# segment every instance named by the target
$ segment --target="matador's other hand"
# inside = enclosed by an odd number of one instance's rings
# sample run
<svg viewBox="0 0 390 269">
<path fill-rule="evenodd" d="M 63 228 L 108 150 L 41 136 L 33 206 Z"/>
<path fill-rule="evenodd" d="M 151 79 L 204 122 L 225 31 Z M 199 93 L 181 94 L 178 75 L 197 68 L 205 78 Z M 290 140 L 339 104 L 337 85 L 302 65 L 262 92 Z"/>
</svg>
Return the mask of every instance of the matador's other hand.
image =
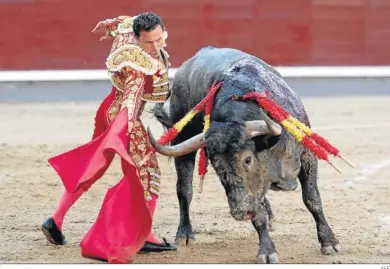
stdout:
<svg viewBox="0 0 390 269">
<path fill-rule="evenodd" d="M 112 32 L 117 32 L 117 28 L 118 24 L 122 22 L 122 19 L 118 18 L 113 18 L 115 19 L 107 19 L 103 21 L 98 22 L 97 24 L 92 31 L 93 34 L 104 34 L 100 39 L 100 41 L 110 39 L 114 38 L 113 37 Z"/>
</svg>

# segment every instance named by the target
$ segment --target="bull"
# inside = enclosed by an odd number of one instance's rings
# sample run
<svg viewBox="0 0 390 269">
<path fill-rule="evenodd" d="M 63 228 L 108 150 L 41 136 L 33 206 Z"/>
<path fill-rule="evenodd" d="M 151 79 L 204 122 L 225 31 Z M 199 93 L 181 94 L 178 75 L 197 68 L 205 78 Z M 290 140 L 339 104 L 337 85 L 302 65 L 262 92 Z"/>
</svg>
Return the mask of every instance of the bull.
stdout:
<svg viewBox="0 0 390 269">
<path fill-rule="evenodd" d="M 301 185 L 303 202 L 312 215 L 316 223 L 317 233 L 322 253 L 327 255 L 341 250 L 339 242 L 326 220 L 323 209 L 317 182 L 318 166 L 316 157 L 275 121 L 254 101 L 241 101 L 231 97 L 253 92 L 268 93 L 270 98 L 293 116 L 310 127 L 309 119 L 303 104 L 298 96 L 288 85 L 277 70 L 260 59 L 237 49 L 204 47 L 191 58 L 184 62 L 175 75 L 172 85 L 168 114 L 161 105 L 155 106 L 153 114 L 165 128 L 170 128 L 206 96 L 208 87 L 215 81 L 223 81 L 222 86 L 215 98 L 211 114 L 211 125 L 207 132 L 203 135 L 203 112 L 197 115 L 179 134 L 170 145 L 160 145 L 148 129 L 151 144 L 159 154 L 173 157 L 177 174 L 177 194 L 180 210 L 180 220 L 176 235 L 176 244 L 183 245 L 195 239 L 189 213 L 193 192 L 192 184 L 196 153 L 200 147 L 205 146 L 206 155 L 222 184 L 226 193 L 231 216 L 238 221 L 250 220 L 258 234 L 260 245 L 257 259 L 258 263 L 278 263 L 278 257 L 276 249 L 270 237 L 270 221 L 274 216 L 266 196 L 269 189 L 277 191 L 290 191 L 298 188 L 297 177 Z"/>
</svg>

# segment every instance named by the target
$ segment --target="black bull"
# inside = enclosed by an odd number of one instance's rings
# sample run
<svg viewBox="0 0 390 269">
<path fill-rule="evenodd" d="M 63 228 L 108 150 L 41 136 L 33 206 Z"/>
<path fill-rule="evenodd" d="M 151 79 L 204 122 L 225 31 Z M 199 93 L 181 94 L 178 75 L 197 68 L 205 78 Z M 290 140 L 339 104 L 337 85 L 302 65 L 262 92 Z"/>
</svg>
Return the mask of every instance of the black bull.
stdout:
<svg viewBox="0 0 390 269">
<path fill-rule="evenodd" d="M 278 72 L 260 59 L 235 49 L 221 49 L 207 47 L 202 49 L 180 67 L 173 80 L 170 102 L 169 116 L 160 104 L 154 108 L 154 115 L 166 128 L 170 128 L 206 96 L 208 87 L 216 80 L 224 83 L 215 98 L 211 116 L 211 126 L 204 137 L 202 133 L 204 113 L 199 113 L 180 133 L 169 146 L 158 145 L 149 130 L 151 143 L 159 153 L 168 156 L 174 156 L 177 175 L 177 194 L 180 206 L 180 221 L 176 236 L 176 243 L 183 244 L 195 239 L 189 215 L 189 209 L 193 194 L 192 185 L 196 153 L 200 146 L 205 145 L 206 154 L 217 174 L 226 192 L 232 217 L 238 220 L 251 220 L 258 234 L 260 243 L 258 262 L 278 262 L 277 252 L 269 234 L 270 221 L 273 217 L 269 202 L 265 197 L 268 189 L 287 191 L 297 189 L 297 176 L 301 184 L 303 202 L 311 213 L 316 223 L 318 239 L 323 254 L 328 254 L 341 249 L 338 241 L 326 220 L 317 183 L 317 159 L 292 136 L 271 119 L 256 102 L 233 100 L 232 96 L 240 96 L 253 91 L 264 93 L 268 90 L 271 98 L 293 116 L 310 127 L 309 120 L 300 98 L 286 83 Z"/>
</svg>

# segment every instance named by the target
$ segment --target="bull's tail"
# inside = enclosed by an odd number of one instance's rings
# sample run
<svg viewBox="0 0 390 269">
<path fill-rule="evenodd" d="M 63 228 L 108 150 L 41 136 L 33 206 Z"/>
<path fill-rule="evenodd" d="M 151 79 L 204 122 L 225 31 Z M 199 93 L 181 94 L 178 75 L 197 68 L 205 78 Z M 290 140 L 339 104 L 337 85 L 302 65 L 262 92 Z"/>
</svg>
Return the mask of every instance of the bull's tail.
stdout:
<svg viewBox="0 0 390 269">
<path fill-rule="evenodd" d="M 170 117 L 164 108 L 164 103 L 157 103 L 152 109 L 152 111 L 151 111 L 153 115 L 163 126 L 165 130 L 166 130 L 173 127 L 174 124 L 173 123 Z"/>
</svg>

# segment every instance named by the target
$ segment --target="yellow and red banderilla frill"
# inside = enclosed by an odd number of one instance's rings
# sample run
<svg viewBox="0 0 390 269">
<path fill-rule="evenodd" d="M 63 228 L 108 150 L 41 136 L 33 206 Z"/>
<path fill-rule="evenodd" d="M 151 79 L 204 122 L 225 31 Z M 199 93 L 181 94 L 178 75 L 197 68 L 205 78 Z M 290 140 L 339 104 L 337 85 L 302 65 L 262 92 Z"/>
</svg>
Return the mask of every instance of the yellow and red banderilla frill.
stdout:
<svg viewBox="0 0 390 269">
<path fill-rule="evenodd" d="M 204 97 L 200 103 L 199 103 L 191 110 L 179 121 L 172 126 L 157 142 L 162 145 L 166 145 L 172 141 L 182 130 L 193 118 L 193 117 L 204 109 L 205 109 L 204 123 L 203 134 L 209 129 L 210 125 L 210 116 L 214 101 L 214 97 L 223 84 L 223 82 L 219 82 L 215 81 L 208 89 L 208 94 Z M 200 153 L 198 170 L 198 174 L 200 177 L 199 192 L 203 192 L 203 181 L 207 172 L 208 161 L 205 153 L 205 149 L 206 148 L 202 147 Z"/>
<path fill-rule="evenodd" d="M 292 116 L 286 111 L 279 106 L 272 100 L 268 97 L 268 93 L 264 94 L 257 92 L 251 92 L 241 97 L 242 101 L 243 100 L 253 99 L 254 100 L 269 113 L 272 118 L 285 127 L 286 131 L 296 138 L 298 142 L 302 143 L 305 147 L 309 149 L 317 158 L 326 161 L 339 172 L 342 173 L 342 170 L 333 164 L 328 158 L 328 154 L 331 154 L 343 160 L 352 167 L 354 167 L 354 164 L 345 158 L 341 156 L 339 150 L 332 145 L 325 139 L 318 134 L 314 132 L 307 126 Z"/>
<path fill-rule="evenodd" d="M 332 145 L 325 139 L 318 134 L 314 132 L 307 126 L 295 118 L 269 98 L 268 93 L 251 92 L 241 97 L 237 97 L 233 96 L 232 99 L 248 100 L 249 99 L 254 100 L 276 121 L 283 126 L 286 130 L 290 134 L 307 148 L 319 159 L 326 161 L 339 172 L 342 173 L 342 170 L 333 164 L 328 158 L 328 154 L 331 154 L 343 160 L 352 167 L 355 165 L 345 158 L 341 156 L 339 150 Z M 172 141 L 193 118 L 198 113 L 205 109 L 204 125 L 203 134 L 210 128 L 210 116 L 214 101 L 214 97 L 223 84 L 223 82 L 218 82 L 216 80 L 208 90 L 208 93 L 204 99 L 191 110 L 179 121 L 162 136 L 158 141 L 159 144 L 166 145 Z M 203 188 L 203 182 L 205 175 L 207 172 L 208 161 L 205 152 L 205 148 L 202 146 L 200 153 L 198 173 L 200 177 L 199 192 L 202 192 Z"/>
</svg>

